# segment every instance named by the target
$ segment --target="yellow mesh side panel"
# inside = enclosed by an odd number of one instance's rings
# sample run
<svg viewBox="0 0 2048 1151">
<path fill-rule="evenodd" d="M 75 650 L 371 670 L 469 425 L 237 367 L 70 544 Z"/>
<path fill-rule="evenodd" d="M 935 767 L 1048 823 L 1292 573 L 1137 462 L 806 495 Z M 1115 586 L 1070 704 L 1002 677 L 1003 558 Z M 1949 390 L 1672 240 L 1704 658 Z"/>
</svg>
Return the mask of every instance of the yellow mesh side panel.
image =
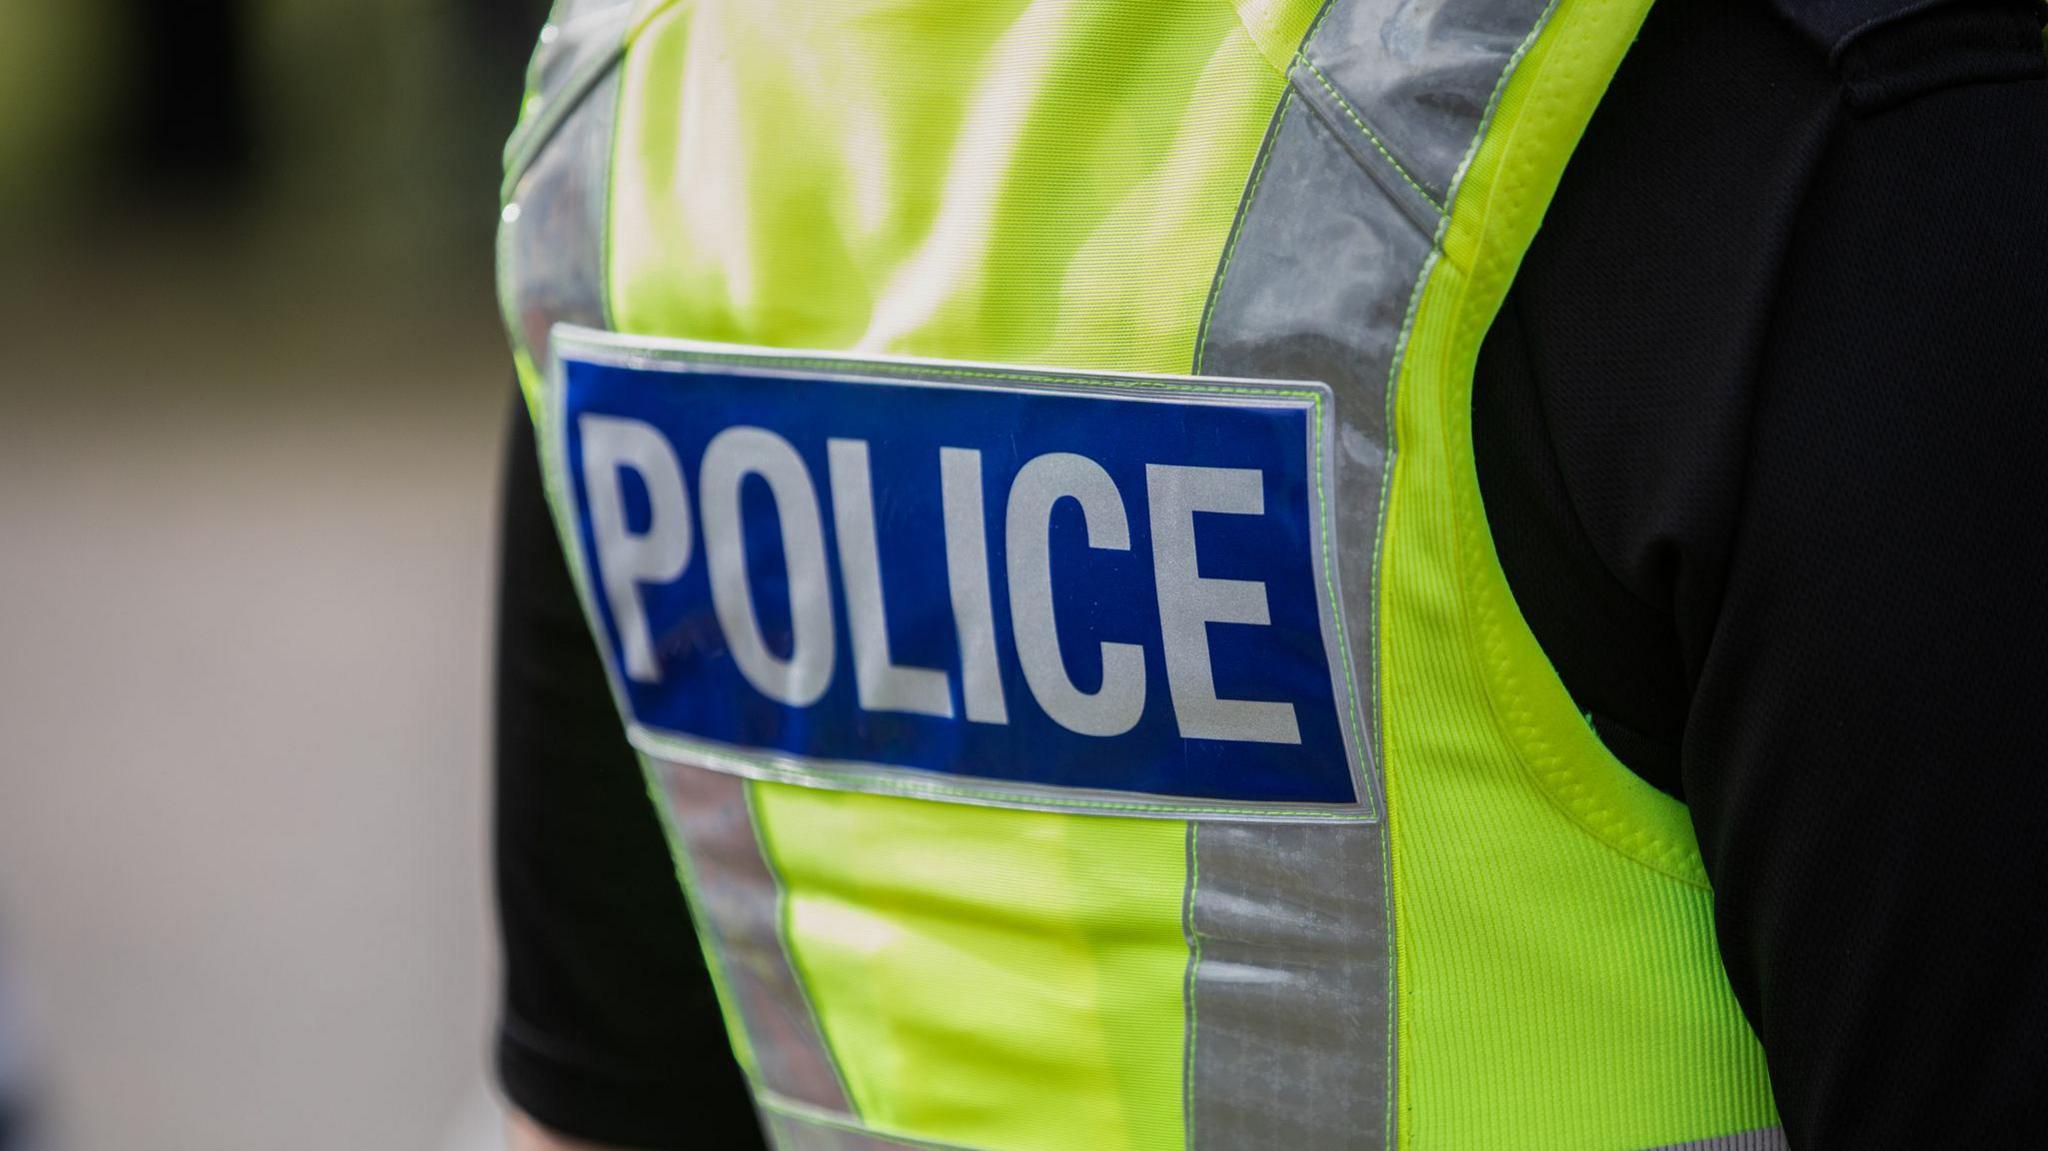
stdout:
<svg viewBox="0 0 2048 1151">
<path fill-rule="evenodd" d="M 1382 571 L 1382 695 L 1397 922 L 1400 1057 L 1398 1130 L 1403 1148 L 1592 1151 L 1648 1148 L 1769 1126 L 1776 1122 L 1760 1049 L 1732 999 L 1714 942 L 1710 897 L 1684 810 L 1616 763 L 1582 720 L 1517 612 L 1492 546 L 1471 455 L 1470 396 L 1476 354 L 1571 150 L 1648 5 L 1640 0 L 1564 0 L 1514 76 L 1458 196 L 1418 309 L 1397 388 L 1395 465 Z"/>
<path fill-rule="evenodd" d="M 784 883 L 791 953 L 839 1059 L 851 1099 L 866 1123 L 881 1130 L 994 1150 L 1176 1148 L 1182 1139 L 1182 982 L 1188 960 L 1181 921 L 1187 827 L 1180 821 L 1066 816 L 970 807 L 758 783 L 752 786 L 763 838 Z"/>
</svg>

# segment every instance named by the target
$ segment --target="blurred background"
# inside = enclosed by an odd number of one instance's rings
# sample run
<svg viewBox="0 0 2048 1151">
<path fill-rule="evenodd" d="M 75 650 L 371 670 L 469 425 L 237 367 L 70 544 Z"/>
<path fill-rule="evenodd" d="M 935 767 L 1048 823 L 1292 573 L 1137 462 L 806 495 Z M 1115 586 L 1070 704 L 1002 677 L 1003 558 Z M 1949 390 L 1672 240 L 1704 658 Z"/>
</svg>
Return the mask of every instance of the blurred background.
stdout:
<svg viewBox="0 0 2048 1151">
<path fill-rule="evenodd" d="M 546 0 L 0 0 L 0 1101 L 0 1132 L 31 1111 L 34 1149 L 421 1149 L 475 1151 L 498 1144 L 485 1060 L 492 1000 L 485 757 L 495 458 L 511 385 L 490 286 L 499 157 Z"/>
</svg>

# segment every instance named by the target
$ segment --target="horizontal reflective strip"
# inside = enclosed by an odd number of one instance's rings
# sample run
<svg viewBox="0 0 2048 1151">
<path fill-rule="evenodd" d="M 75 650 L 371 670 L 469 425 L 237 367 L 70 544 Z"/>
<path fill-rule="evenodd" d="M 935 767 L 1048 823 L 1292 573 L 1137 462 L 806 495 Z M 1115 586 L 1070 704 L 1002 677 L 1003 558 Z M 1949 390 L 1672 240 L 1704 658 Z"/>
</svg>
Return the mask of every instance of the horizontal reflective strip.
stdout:
<svg viewBox="0 0 2048 1151">
<path fill-rule="evenodd" d="M 1782 1128 L 1775 1127 L 1731 1134 L 1709 1139 L 1678 1144 L 1653 1149 L 1649 1151 L 1786 1151 L 1788 1144 Z"/>
<path fill-rule="evenodd" d="M 756 1101 L 771 1144 L 777 1151 L 969 1151 L 953 1145 L 920 1140 L 909 1140 L 877 1133 L 860 1125 L 783 1100 L 768 1092 L 757 1092 Z"/>
</svg>

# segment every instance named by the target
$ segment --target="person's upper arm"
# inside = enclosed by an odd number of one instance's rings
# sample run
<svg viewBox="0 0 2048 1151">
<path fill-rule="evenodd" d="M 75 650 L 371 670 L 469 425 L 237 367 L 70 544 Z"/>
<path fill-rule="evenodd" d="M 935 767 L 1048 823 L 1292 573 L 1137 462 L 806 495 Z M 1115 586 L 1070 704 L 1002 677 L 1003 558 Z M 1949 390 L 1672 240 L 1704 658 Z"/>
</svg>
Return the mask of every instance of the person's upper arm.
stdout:
<svg viewBox="0 0 2048 1151">
<path fill-rule="evenodd" d="M 542 492 L 532 430 L 522 405 L 515 402 L 508 448 L 501 533 L 496 716 L 496 857 L 505 985 L 497 1052 L 500 1080 L 513 1106 L 536 1122 L 514 1128 L 544 1148 L 577 1147 L 574 1139 L 650 1151 L 688 1147 L 748 1148 L 763 1145 L 745 1084 L 731 1054 L 721 1016 L 668 850 L 638 765 L 624 738 L 593 639 L 587 630 Z"/>
<path fill-rule="evenodd" d="M 1731 981 L 1763 1040 L 1788 1134 L 1795 1149 L 2037 1146 L 2048 1118 L 2048 550 L 2038 538 L 2048 506 L 2048 99 L 2035 27 L 1970 27 L 1983 16 L 1965 11 L 1934 17 L 1841 61 L 1851 97 L 1799 212 L 1762 351 L 1719 609 L 1701 651 L 1683 748 L 1683 779 L 1716 895 L 1720 941 Z M 2027 72 L 1915 91 L 1898 77 L 1966 48 Z"/>
<path fill-rule="evenodd" d="M 1474 445 L 1494 541 L 1520 609 L 1576 702 L 1624 764 L 1690 806 L 1715 894 L 1721 954 L 1735 993 L 1763 1042 L 1786 1131 L 1795 1150 L 2037 1146 L 2048 1097 L 2048 612 L 2048 551 L 2036 538 L 2048 493 L 2048 101 L 2036 4 L 1956 3 L 1860 34 L 1837 56 L 1814 33 L 1854 4 L 1832 0 L 1660 0 L 1588 129 L 1481 355 L 1475 380 Z"/>
</svg>

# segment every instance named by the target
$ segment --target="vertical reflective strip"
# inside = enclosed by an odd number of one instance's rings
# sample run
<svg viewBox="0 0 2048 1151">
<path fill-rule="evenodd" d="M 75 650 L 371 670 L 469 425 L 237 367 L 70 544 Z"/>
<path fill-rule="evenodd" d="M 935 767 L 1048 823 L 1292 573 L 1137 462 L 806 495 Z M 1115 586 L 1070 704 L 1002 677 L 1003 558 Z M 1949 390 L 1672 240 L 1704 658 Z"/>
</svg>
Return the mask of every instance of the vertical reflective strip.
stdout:
<svg viewBox="0 0 2048 1151">
<path fill-rule="evenodd" d="M 548 334 L 557 322 L 606 328 L 609 312 L 606 285 L 609 193 L 620 81 L 617 67 L 631 11 L 628 0 L 559 0 L 528 70 L 528 90 L 519 121 L 506 146 L 506 176 L 497 247 L 498 295 L 512 339 L 521 382 L 538 423 L 538 389 L 551 370 Z"/>
<path fill-rule="evenodd" d="M 722 967 L 724 986 L 747 1033 L 758 1088 L 838 1115 L 851 1113 L 847 1098 L 804 991 L 792 969 L 782 933 L 783 892 L 763 854 L 748 799 L 749 782 L 727 774 L 671 762 L 661 762 L 660 773 L 678 835 L 677 848 L 686 852 L 697 912 L 715 938 L 709 942 Z"/>
<path fill-rule="evenodd" d="M 1251 201 L 1228 251 L 1197 368 L 1209 374 L 1324 381 L 1333 391 L 1337 424 L 1335 530 L 1341 601 L 1346 615 L 1350 653 L 1360 684 L 1374 683 L 1373 573 L 1379 536 L 1380 496 L 1388 454 L 1386 386 L 1414 286 L 1430 251 L 1430 239 L 1368 179 L 1330 125 L 1292 98 L 1280 111 Z M 1369 731 L 1376 729 L 1377 693 L 1365 689 L 1360 698 Z"/>
<path fill-rule="evenodd" d="M 519 178 L 502 213 L 499 238 L 500 295 L 508 326 L 531 368 L 537 373 L 529 389 L 548 374 L 548 333 L 557 322 L 604 328 L 606 311 L 603 282 L 607 187 L 619 80 L 615 70 L 596 84 L 537 151 Z"/>
<path fill-rule="evenodd" d="M 1342 1149 L 1384 1148 L 1388 1134 L 1386 1106 L 1390 1070 L 1391 978 L 1381 866 L 1384 824 L 1305 825 L 1191 823 L 1188 922 L 1195 958 L 1189 991 L 1188 1106 L 1189 1148 L 1220 1149 L 1258 1146 Z"/>
<path fill-rule="evenodd" d="M 1322 380 L 1334 390 L 1337 428 L 1336 563 L 1354 667 L 1363 683 L 1368 724 L 1378 732 L 1377 568 L 1385 484 L 1394 448 L 1388 425 L 1390 389 L 1421 281 L 1464 166 L 1510 63 L 1544 15 L 1547 0 L 1332 0 L 1299 51 L 1219 268 L 1195 356 L 1198 374 Z M 1186 927 L 1191 949 L 1187 996 L 1187 1118 L 1190 1147 L 1281 1146 L 1392 1148 L 1396 1072 L 1393 933 L 1387 824 L 1342 827 L 1214 822 L 1190 829 Z M 1366 786 L 1385 797 L 1378 746 L 1372 747 Z"/>
<path fill-rule="evenodd" d="M 611 72 L 621 53 L 632 10 L 628 0 L 560 0 L 542 30 L 526 73 L 526 90 L 518 119 L 504 151 L 508 189 L 520 179 L 569 114 L 580 108 L 594 84 Z"/>
<path fill-rule="evenodd" d="M 1394 1145 L 1393 972 L 1384 822 L 1349 826 L 1205 823 L 1191 832 L 1188 927 L 1191 940 L 1187 1074 L 1189 1147 L 1204 1150 L 1254 1145 L 1388 1149 Z M 1407 209 L 1361 172 L 1357 155 L 1303 97 L 1292 92 L 1281 103 L 1240 221 L 1224 257 L 1195 368 L 1208 374 L 1317 379 L 1330 385 L 1337 400 L 1335 531 L 1340 597 L 1369 731 L 1376 730 L 1374 574 L 1383 472 L 1388 462 L 1386 387 L 1414 284 L 1430 251 L 1430 239 Z M 1374 745 L 1363 785 L 1382 795 Z"/>
<path fill-rule="evenodd" d="M 1653 1151 L 1786 1151 L 1789 1145 L 1781 1128 L 1773 1127 L 1658 1148 Z"/>
<path fill-rule="evenodd" d="M 619 49 L 631 12 L 631 0 L 561 0 L 541 31 L 540 42 L 529 65 L 528 88 L 539 101 L 532 114 L 544 113 L 555 102 L 576 97 L 579 81 L 586 82 Z"/>
</svg>

